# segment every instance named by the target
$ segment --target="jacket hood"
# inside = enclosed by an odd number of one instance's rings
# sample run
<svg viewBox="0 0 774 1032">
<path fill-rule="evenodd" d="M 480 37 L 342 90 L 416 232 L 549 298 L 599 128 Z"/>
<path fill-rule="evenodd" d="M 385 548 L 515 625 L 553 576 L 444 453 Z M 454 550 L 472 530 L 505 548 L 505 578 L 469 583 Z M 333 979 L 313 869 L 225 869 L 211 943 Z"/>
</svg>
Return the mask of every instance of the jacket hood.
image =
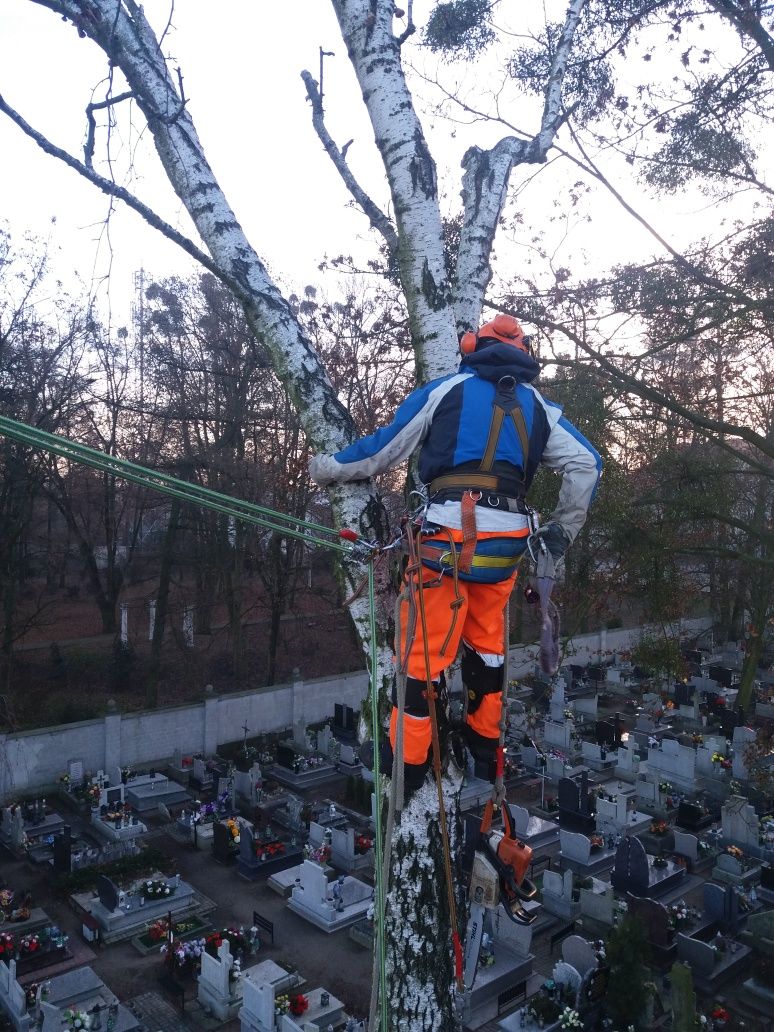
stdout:
<svg viewBox="0 0 774 1032">
<path fill-rule="evenodd" d="M 460 365 L 460 371 L 472 371 L 483 379 L 497 383 L 503 376 L 510 375 L 519 383 L 530 383 L 537 378 L 540 371 L 540 364 L 528 354 L 510 344 L 496 343 L 464 357 Z"/>
</svg>

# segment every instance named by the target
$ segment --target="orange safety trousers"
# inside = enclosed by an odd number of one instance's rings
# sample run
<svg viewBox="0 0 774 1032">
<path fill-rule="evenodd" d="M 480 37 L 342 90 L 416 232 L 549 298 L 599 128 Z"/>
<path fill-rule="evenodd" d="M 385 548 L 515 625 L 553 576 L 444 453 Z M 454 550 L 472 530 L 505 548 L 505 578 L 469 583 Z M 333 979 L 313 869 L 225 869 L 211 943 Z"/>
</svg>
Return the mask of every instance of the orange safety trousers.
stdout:
<svg viewBox="0 0 774 1032">
<path fill-rule="evenodd" d="M 461 641 L 483 656 L 503 658 L 505 637 L 504 612 L 516 578 L 515 570 L 496 583 L 479 583 L 455 578 L 450 574 L 441 574 L 423 565 L 423 594 L 429 658 L 429 677 L 437 683 L 441 673 L 455 660 Z M 413 626 L 409 628 L 410 610 L 408 599 L 403 599 L 400 608 L 400 634 L 398 660 L 408 677 L 426 684 L 427 678 L 422 621 L 419 612 L 417 573 L 411 575 L 413 595 L 417 609 Z M 431 744 L 430 717 L 403 713 L 403 754 L 405 763 L 418 765 L 426 762 Z M 468 714 L 467 724 L 481 736 L 499 740 L 502 699 L 502 691 L 485 695 L 474 713 Z M 477 539 L 512 537 L 525 538 L 528 530 L 511 532 L 478 532 Z M 397 724 L 397 707 L 393 706 L 390 725 L 390 741 L 395 751 Z M 451 529 L 448 533 L 456 543 L 462 541 L 462 531 Z"/>
</svg>

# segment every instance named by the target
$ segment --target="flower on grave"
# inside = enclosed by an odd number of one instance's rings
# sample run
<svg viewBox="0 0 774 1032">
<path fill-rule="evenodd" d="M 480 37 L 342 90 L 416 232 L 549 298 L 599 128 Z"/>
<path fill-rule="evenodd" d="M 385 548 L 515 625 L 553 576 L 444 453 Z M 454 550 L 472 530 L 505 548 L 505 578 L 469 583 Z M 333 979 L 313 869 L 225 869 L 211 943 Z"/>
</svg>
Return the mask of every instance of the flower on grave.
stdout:
<svg viewBox="0 0 774 1032">
<path fill-rule="evenodd" d="M 730 1017 L 729 1011 L 719 1004 L 717 1004 L 712 1008 L 711 1016 L 714 1021 L 720 1021 L 727 1022 Z"/>
<path fill-rule="evenodd" d="M 691 737 L 692 744 L 697 745 L 702 745 L 704 742 L 704 736 L 700 733 L 694 732 Z"/>
<path fill-rule="evenodd" d="M 604 839 L 602 835 L 598 834 L 593 834 L 589 836 L 591 848 L 593 850 L 598 850 L 603 848 L 604 844 Z"/>
<path fill-rule="evenodd" d="M 145 899 L 154 900 L 160 899 L 173 894 L 175 890 L 175 886 L 170 886 L 165 880 L 147 880 L 140 888 L 140 893 Z"/>
<path fill-rule="evenodd" d="M 300 1016 L 305 1013 L 309 1006 L 309 1001 L 307 997 L 300 993 L 291 995 L 289 1001 L 289 1010 L 292 1016 Z"/>
<path fill-rule="evenodd" d="M 99 801 L 101 791 L 100 786 L 96 784 L 91 784 L 87 790 L 87 800 L 93 805 L 97 805 Z"/>
<path fill-rule="evenodd" d="M 744 856 L 743 851 L 738 847 L 733 845 L 729 845 L 726 849 L 727 854 L 733 857 L 738 860 L 742 860 Z"/>
<path fill-rule="evenodd" d="M 357 835 L 354 844 L 356 853 L 362 855 L 367 854 L 373 847 L 373 840 L 365 835 Z"/>
<path fill-rule="evenodd" d="M 71 780 L 69 774 L 66 773 L 59 776 L 59 783 L 65 785 L 69 785 Z"/>
<path fill-rule="evenodd" d="M 658 868 L 664 868 L 668 866 L 668 862 L 667 857 L 660 855 L 654 857 L 653 862 L 653 867 Z"/>
<path fill-rule="evenodd" d="M 312 849 L 309 858 L 319 864 L 324 865 L 330 860 L 331 854 L 331 847 L 324 844 L 316 848 Z"/>
<path fill-rule="evenodd" d="M 151 924 L 148 928 L 145 934 L 151 942 L 159 942 L 166 937 L 168 929 L 168 924 L 166 919 L 159 919 Z"/>
<path fill-rule="evenodd" d="M 63 1012 L 62 1016 L 67 1024 L 67 1028 L 74 1029 L 88 1029 L 90 1026 L 90 1019 L 87 1013 L 83 1011 L 68 1008 Z"/>
<path fill-rule="evenodd" d="M 227 818 L 224 822 L 231 834 L 233 840 L 236 842 L 240 842 L 240 826 L 237 820 L 233 818 Z"/>
<path fill-rule="evenodd" d="M 582 1028 L 582 1023 L 579 1013 L 573 1008 L 569 1007 L 565 1007 L 560 1016 L 560 1027 L 565 1030 L 578 1029 Z"/>
<path fill-rule="evenodd" d="M 651 823 L 650 831 L 652 834 L 659 835 L 663 835 L 667 833 L 668 829 L 667 823 L 663 820 L 656 820 Z"/>
<path fill-rule="evenodd" d="M 668 907 L 668 913 L 670 924 L 674 928 L 679 929 L 687 924 L 690 920 L 690 912 L 684 900 L 681 900 L 676 903 Z"/>
<path fill-rule="evenodd" d="M 0 958 L 7 957 L 12 957 L 15 953 L 15 945 L 14 936 L 8 932 L 0 934 Z"/>
<path fill-rule="evenodd" d="M 667 781 L 659 782 L 658 788 L 660 793 L 664 794 L 671 793 L 673 786 Z"/>
<path fill-rule="evenodd" d="M 289 1013 L 290 1005 L 290 1000 L 288 994 L 283 994 L 275 997 L 274 1006 L 275 1004 L 275 1015 L 278 1016 L 284 1015 Z"/>
<path fill-rule="evenodd" d="M 22 936 L 19 942 L 19 947 L 21 953 L 30 954 L 37 952 L 40 948 L 40 940 L 38 936 L 34 934 Z"/>
<path fill-rule="evenodd" d="M 0 909 L 7 909 L 12 905 L 13 899 L 13 892 L 8 889 L 2 889 L 0 892 Z"/>
</svg>

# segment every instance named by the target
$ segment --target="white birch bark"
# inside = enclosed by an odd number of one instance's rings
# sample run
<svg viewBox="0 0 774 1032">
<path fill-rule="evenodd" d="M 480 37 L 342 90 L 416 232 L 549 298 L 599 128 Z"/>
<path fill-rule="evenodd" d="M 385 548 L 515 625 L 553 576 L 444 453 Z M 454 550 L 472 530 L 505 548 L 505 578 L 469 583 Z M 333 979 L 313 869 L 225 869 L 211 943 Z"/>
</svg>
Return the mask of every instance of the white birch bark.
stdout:
<svg viewBox="0 0 774 1032">
<path fill-rule="evenodd" d="M 395 9 L 394 0 L 332 0 L 349 57 L 358 79 L 388 179 L 398 231 L 398 262 L 408 310 L 417 363 L 417 381 L 421 383 L 453 371 L 457 362 L 457 341 L 450 285 L 445 265 L 441 216 L 438 201 L 436 166 L 425 139 L 401 65 L 400 49 L 392 28 Z"/>
<path fill-rule="evenodd" d="M 520 164 L 544 162 L 561 123 L 563 113 L 561 92 L 569 56 L 574 38 L 586 0 L 571 0 L 553 59 L 545 92 L 545 100 L 540 127 L 531 141 L 507 136 L 488 151 L 475 147 L 470 149 L 463 158 L 464 173 L 462 187 L 464 214 L 454 286 L 455 309 L 458 329 L 474 328 L 479 325 L 483 300 L 492 275 L 490 258 L 496 230 L 506 200 L 511 171 Z"/>
</svg>

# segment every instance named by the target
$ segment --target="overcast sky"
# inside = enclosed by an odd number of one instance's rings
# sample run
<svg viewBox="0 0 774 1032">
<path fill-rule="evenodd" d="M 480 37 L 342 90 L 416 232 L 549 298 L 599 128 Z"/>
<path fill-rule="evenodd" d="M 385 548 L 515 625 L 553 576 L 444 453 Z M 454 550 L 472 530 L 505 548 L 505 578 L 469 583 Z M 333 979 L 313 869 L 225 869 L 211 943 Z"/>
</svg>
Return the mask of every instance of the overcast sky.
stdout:
<svg viewBox="0 0 774 1032">
<path fill-rule="evenodd" d="M 340 145 L 353 138 L 347 160 L 379 205 L 388 208 L 388 191 L 370 127 L 329 0 L 178 0 L 164 48 L 182 72 L 190 110 L 212 166 L 250 240 L 281 285 L 295 289 L 320 279 L 316 266 L 325 254 L 355 253 L 362 257 L 375 244 L 365 219 L 349 206 L 349 197 L 315 135 L 300 73 L 306 67 L 318 78 L 319 47 L 335 53 L 325 63 L 325 108 L 330 131 Z M 48 237 L 62 249 L 55 267 L 67 284 L 76 274 L 93 290 L 111 268 L 110 297 L 114 322 L 126 321 L 133 272 L 142 265 L 155 276 L 192 268 L 189 259 L 120 205 L 111 223 L 109 249 L 103 225 L 109 201 L 67 167 L 44 154 L 0 114 L 0 217 L 7 219 L 15 236 L 27 231 Z M 89 41 L 79 39 L 73 26 L 30 0 L 4 0 L 0 5 L 0 93 L 32 124 L 60 146 L 81 157 L 86 128 L 85 108 L 90 99 L 104 99 L 106 64 L 102 51 Z M 523 195 L 527 216 L 550 223 L 557 238 L 568 228 L 575 258 L 601 270 L 612 261 L 650 252 L 654 245 L 603 198 L 592 201 L 593 231 L 566 218 L 566 188 L 578 175 L 570 166 L 548 165 Z M 162 173 L 137 113 L 131 130 L 124 112 L 110 142 L 116 178 L 187 234 L 194 235 L 189 220 Z M 448 210 L 458 207 L 461 157 L 470 141 L 490 146 L 504 131 L 495 126 L 454 127 L 429 113 L 430 87 L 415 79 L 412 86 L 440 171 L 441 190 Z M 677 233 L 705 204 L 694 197 L 672 201 L 667 231 Z M 536 128 L 535 105 L 519 99 L 509 103 L 508 117 L 532 131 Z M 170 0 L 146 0 L 145 11 L 158 29 L 166 25 Z M 481 91 L 487 63 L 451 73 Z M 497 245 L 509 264 L 524 260 L 524 243 L 508 251 L 502 238 Z M 95 167 L 106 174 L 104 130 L 98 134 Z M 515 173 L 513 185 L 536 174 L 532 168 Z M 419 22 L 433 4 L 415 3 Z M 409 61 L 428 60 L 407 47 Z M 103 283 L 98 290 L 103 304 L 109 296 Z"/>
</svg>

